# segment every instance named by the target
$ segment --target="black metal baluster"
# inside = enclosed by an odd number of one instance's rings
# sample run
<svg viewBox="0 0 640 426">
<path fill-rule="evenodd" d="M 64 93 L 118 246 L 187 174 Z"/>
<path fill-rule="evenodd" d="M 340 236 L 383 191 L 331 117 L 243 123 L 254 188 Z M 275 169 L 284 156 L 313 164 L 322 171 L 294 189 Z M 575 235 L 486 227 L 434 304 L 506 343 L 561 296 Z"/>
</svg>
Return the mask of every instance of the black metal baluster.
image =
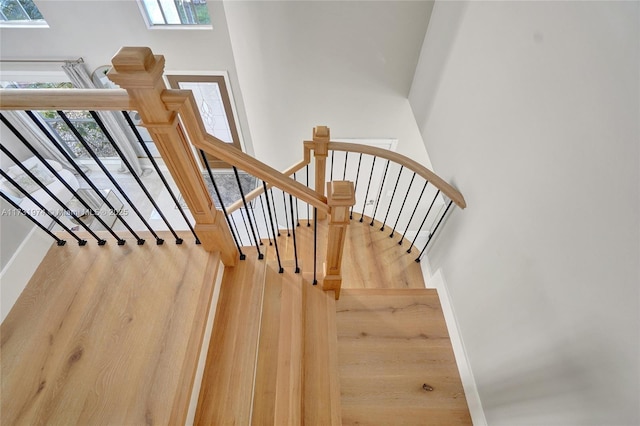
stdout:
<svg viewBox="0 0 640 426">
<path fill-rule="evenodd" d="M 388 209 L 382 224 L 382 226 L 380 229 L 382 232 L 384 229 L 384 227 L 390 211 L 392 204 L 401 176 L 403 170 L 403 166 L 401 165 L 397 180 L 394 187 L 391 198 L 389 202 Z"/>
<path fill-rule="evenodd" d="M 310 207 L 309 203 L 305 203 L 307 204 L 307 227 L 310 227 Z M 307 164 L 305 168 L 306 170 L 306 186 L 309 187 L 309 165 Z"/>
<path fill-rule="evenodd" d="M 387 161 L 383 175 L 378 195 L 372 217 L 372 222 L 371 220 L 370 226 L 373 226 L 375 219 L 375 217 L 380 200 L 382 197 L 382 193 L 383 191 L 387 173 L 390 162 L 390 160 L 387 160 Z"/>
<path fill-rule="evenodd" d="M 376 158 L 378 158 L 374 156 L 373 159 L 370 175 L 364 200 L 363 205 L 362 214 L 361 212 L 361 217 L 359 220 L 362 224 L 366 206 L 369 191 L 372 178 L 375 166 Z"/>
<path fill-rule="evenodd" d="M 87 210 L 93 211 L 93 208 L 78 194 L 77 190 L 72 187 L 49 163 L 24 137 L 1 113 L 0 115 L 0 119 L 12 132 L 31 152 L 60 182 L 83 206 Z M 102 226 L 103 225 L 108 232 L 116 239 L 119 245 L 125 244 L 125 240 L 119 237 L 103 220 L 99 215 L 94 216 Z"/>
<path fill-rule="evenodd" d="M 276 233 L 274 224 L 274 220 L 271 213 L 271 206 L 268 195 L 266 183 L 262 180 L 264 191 L 265 197 L 267 204 L 267 208 L 271 224 L 272 232 L 274 236 L 274 244 L 275 246 L 277 259 L 279 267 L 279 273 L 283 273 L 284 271 L 282 267 L 281 262 L 278 245 L 277 238 L 275 237 Z M 274 204 L 274 212 L 275 210 L 275 202 Z M 271 194 L 271 195 L 273 199 L 273 194 Z"/>
<path fill-rule="evenodd" d="M 438 221 L 435 227 L 431 233 L 429 235 L 428 240 L 420 253 L 418 257 L 415 261 L 419 263 L 421 259 L 431 240 L 435 234 L 437 230 L 447 213 L 453 203 L 453 201 L 449 201 L 449 202 L 444 212 Z"/>
<path fill-rule="evenodd" d="M 300 272 L 299 264 L 298 263 L 297 244 L 296 240 L 295 227 L 292 226 L 293 239 L 294 247 L 295 270 L 295 274 Z M 294 219 L 293 199 L 293 196 L 289 193 L 290 204 L 290 208 L 292 223 Z"/>
<path fill-rule="evenodd" d="M 282 191 L 283 201 L 285 218 L 287 227 L 287 236 L 290 237 L 291 235 L 289 227 L 289 223 L 287 214 L 287 210 L 286 197 L 284 191 Z M 293 221 L 292 223 L 292 228 L 293 226 Z"/>
<path fill-rule="evenodd" d="M 65 231 L 78 241 L 78 245 L 82 246 L 86 245 L 87 241 L 78 237 L 76 234 L 61 221 L 42 204 L 26 190 L 7 174 L 4 171 L 0 170 L 0 175 L 9 182 L 21 192 L 57 224 L 61 226 Z M 52 232 L 30 215 L 16 203 L 3 193 L 1 193 L 4 199 L 8 201 L 13 207 L 19 209 L 21 213 L 26 215 L 42 229 L 55 238 L 59 246 L 63 245 L 67 242 L 58 238 L 52 233 Z"/>
<path fill-rule="evenodd" d="M 429 182 L 425 181 L 424 185 L 411 215 L 404 231 L 398 243 L 400 245 L 404 244 L 403 243 L 404 238 L 412 220 L 419 206 L 419 204 L 427 186 Z"/>
<path fill-rule="evenodd" d="M 38 120 L 32 111 L 24 111 L 56 148 L 74 168 L 76 172 L 80 175 L 111 212 L 115 213 L 116 219 L 120 221 L 131 234 L 138 240 L 140 240 L 140 238 L 137 234 L 125 220 L 120 213 L 101 191 L 78 165 L 63 146 L 56 140 L 46 128 L 43 123 Z M 112 228 L 102 221 L 101 218 L 96 217 L 99 223 L 108 231 L 113 235 Z M 126 241 L 116 236 L 119 245 L 124 245 Z"/>
<path fill-rule="evenodd" d="M 313 285 L 317 285 L 317 207 L 314 207 L 314 259 L 313 280 Z"/>
<path fill-rule="evenodd" d="M 236 167 L 234 165 L 233 169 L 240 192 L 244 207 L 247 212 L 249 223 L 250 228 L 255 242 L 256 242 L 256 247 L 258 254 L 258 259 L 263 259 L 264 257 L 260 250 L 258 241 L 251 218 L 249 216 L 248 211 L 248 207 L 244 193 L 241 183 L 239 175 Z"/>
<path fill-rule="evenodd" d="M 255 224 L 259 245 L 263 245 L 263 243 L 262 238 L 260 234 L 260 230 L 258 224 L 255 214 L 255 208 L 253 207 L 250 209 L 251 215 L 253 218 L 253 223 Z"/>
<path fill-rule="evenodd" d="M 150 231 L 155 238 L 159 240 L 159 238 L 148 224 L 142 215 L 132 202 L 128 196 L 101 161 L 90 146 L 69 119 L 63 111 L 57 111 L 58 115 L 60 116 L 77 139 L 83 146 L 96 163 L 101 169 L 131 207 L 136 214 Z M 143 245 L 145 240 L 139 237 L 136 244 Z"/>
<path fill-rule="evenodd" d="M 249 232 L 249 227 L 247 224 L 247 219 L 246 221 L 245 216 L 243 213 L 243 208 L 241 207 L 237 210 L 239 211 L 244 224 L 245 230 L 250 241 L 248 242 L 251 244 L 256 245 L 257 243 L 254 237 L 253 241 L 251 235 Z"/>
<path fill-rule="evenodd" d="M 345 151 L 345 161 L 343 173 L 343 181 L 346 180 L 346 173 L 348 160 L 348 156 L 349 152 L 347 151 Z"/>
<path fill-rule="evenodd" d="M 72 210 L 67 207 L 65 203 L 50 190 L 47 186 L 28 169 L 12 154 L 6 149 L 4 145 L 0 144 L 0 150 L 6 155 L 30 178 L 42 189 L 60 206 L 73 217 L 73 219 L 96 239 L 99 245 L 103 245 L 106 244 L 106 240 L 102 239 L 83 222 Z M 6 173 L 2 171 L 2 176 L 6 179 L 12 181 Z M 21 187 L 18 188 L 26 195 L 27 192 Z M 35 199 L 29 195 L 30 200 L 34 201 Z M 14 186 L 16 186 L 14 180 Z"/>
<path fill-rule="evenodd" d="M 241 248 L 242 241 L 233 216 L 228 214 L 220 193 L 219 189 L 215 180 L 204 151 L 200 149 L 199 151 L 206 168 L 214 189 L 214 191 L 226 220 L 235 243 L 238 249 L 240 256 L 240 260 L 245 260 L 246 257 Z M 235 228 L 235 234 L 232 225 L 232 221 Z"/>
<path fill-rule="evenodd" d="M 272 246 L 273 244 L 271 239 L 271 235 L 269 231 L 269 226 L 267 222 L 266 211 L 265 213 L 264 204 L 262 198 L 264 196 L 266 196 L 266 193 L 262 193 L 258 198 L 260 201 L 261 208 L 265 225 L 265 229 L 267 230 L 267 234 L 269 241 L 269 245 Z"/>
<path fill-rule="evenodd" d="M 334 161 L 334 156 L 335 152 L 333 149 L 331 152 L 331 157 L 330 174 L 330 181 L 333 181 L 333 177 Z"/>
<path fill-rule="evenodd" d="M 104 135 L 120 157 L 121 160 L 129 171 L 131 175 L 140 187 L 145 195 L 149 200 L 171 232 L 175 239 L 179 239 L 179 237 L 170 225 L 166 218 L 140 178 L 137 174 L 129 161 L 115 142 L 113 138 L 107 130 L 98 114 L 94 111 L 89 111 L 90 114 L 96 122 Z M 156 240 L 156 245 L 161 245 L 164 243 L 164 239 L 158 237 L 149 225 L 149 228 Z"/>
<path fill-rule="evenodd" d="M 234 228 L 235 228 L 235 236 L 236 234 L 240 244 L 236 243 L 238 247 L 240 247 L 240 245 L 244 246 L 244 244 L 242 240 L 241 235 L 237 226 L 235 219 L 233 215 L 234 212 L 233 212 L 227 216 L 230 218 Z M 239 249 L 241 253 L 241 260 L 242 260 L 246 259 L 244 258 L 241 251 L 240 248 Z M 231 230 L 231 231 L 233 235 L 233 230 Z"/>
<path fill-rule="evenodd" d="M 394 235 L 395 229 L 399 221 L 402 212 L 409 194 L 413 183 L 416 176 L 416 173 L 414 172 L 411 179 L 407 192 L 404 198 L 395 223 L 390 235 L 389 236 L 391 239 Z"/>
<path fill-rule="evenodd" d="M 416 240 L 417 240 L 419 233 L 424 225 L 431 210 L 440 192 L 440 190 L 438 190 L 431 203 L 423 220 L 421 223 L 420 227 L 419 227 L 415 237 L 406 253 L 410 253 L 412 248 L 414 245 Z"/>
<path fill-rule="evenodd" d="M 297 197 L 295 197 L 295 202 L 296 220 L 296 226 L 299 227 L 300 225 L 299 218 L 299 214 L 298 205 L 299 201 Z M 296 175 L 295 171 L 293 175 L 295 181 L 297 182 Z"/>
<path fill-rule="evenodd" d="M 150 151 L 129 115 L 126 111 L 122 111 L 122 113 L 139 143 L 142 147 L 155 170 L 176 206 L 188 227 L 199 244 L 198 238 L 192 225 L 186 215 L 179 201 L 175 195 Z M 176 238 L 176 244 L 182 244 L 182 238 Z"/>
<path fill-rule="evenodd" d="M 14 186 L 39 208 L 57 224 L 61 226 L 64 230 L 77 240 L 80 246 L 86 245 L 87 241 L 78 237 L 75 233 L 62 222 L 34 197 L 18 183 L 2 170 L 0 170 L 0 175 Z M 40 225 L 41 228 L 46 230 L 49 234 L 53 235 L 52 233 L 30 215 L 27 214 L 32 221 Z M 6 196 L 4 198 L 21 211 L 27 213 L 15 203 Z M 60 240 L 56 238 L 58 245 L 63 245 L 64 243 L 60 244 Z"/>
<path fill-rule="evenodd" d="M 360 153 L 359 158 L 357 169 L 356 177 L 355 181 L 354 190 L 354 194 L 357 189 L 359 174 L 362 157 L 362 153 Z M 351 206 L 350 211 L 350 220 L 354 219 L 353 218 L 353 206 Z"/>
<path fill-rule="evenodd" d="M 62 246 L 66 244 L 66 241 L 59 238 L 43 225 L 30 215 L 16 203 L 10 198 L 2 192 L 0 192 L 0 196 L 8 202 L 11 206 L 20 211 L 21 214 L 25 216 L 36 225 L 55 240 L 58 246 Z M 80 245 L 86 245 L 86 240 L 79 239 L 74 233 L 70 232 L 78 241 Z M 47 213 L 54 218 L 48 211 Z"/>
<path fill-rule="evenodd" d="M 273 204 L 273 211 L 275 219 L 275 221 L 277 229 L 277 236 L 280 237 L 281 235 L 279 226 L 278 222 L 276 205 L 275 204 L 275 198 L 273 194 L 273 188 L 270 188 L 271 195 L 271 199 Z"/>
</svg>

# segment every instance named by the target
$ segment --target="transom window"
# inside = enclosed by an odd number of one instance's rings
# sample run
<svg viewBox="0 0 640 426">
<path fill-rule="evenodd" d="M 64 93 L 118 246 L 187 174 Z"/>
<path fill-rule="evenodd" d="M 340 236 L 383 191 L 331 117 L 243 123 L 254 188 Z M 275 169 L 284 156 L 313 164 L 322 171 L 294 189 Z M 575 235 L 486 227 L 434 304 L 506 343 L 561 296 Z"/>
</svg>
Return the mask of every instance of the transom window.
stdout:
<svg viewBox="0 0 640 426">
<path fill-rule="evenodd" d="M 193 26 L 205 26 L 209 28 L 211 24 L 211 20 L 208 11 L 206 0 L 138 0 L 146 20 L 149 27 Z"/>
<path fill-rule="evenodd" d="M 38 26 L 47 26 L 46 22 L 39 10 L 32 0 L 0 0 L 0 25 L 4 26 L 13 25 Z"/>
</svg>

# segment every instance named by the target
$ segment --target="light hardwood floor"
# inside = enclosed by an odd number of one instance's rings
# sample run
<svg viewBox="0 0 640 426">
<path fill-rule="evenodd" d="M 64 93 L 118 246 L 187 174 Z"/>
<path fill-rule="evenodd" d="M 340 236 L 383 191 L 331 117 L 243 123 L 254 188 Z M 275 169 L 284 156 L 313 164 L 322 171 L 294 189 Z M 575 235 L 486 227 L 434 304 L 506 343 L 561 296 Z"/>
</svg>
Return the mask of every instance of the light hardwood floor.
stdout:
<svg viewBox="0 0 640 426">
<path fill-rule="evenodd" d="M 370 227 L 371 219 L 365 216 L 362 223 L 358 221 L 360 215 L 354 212 L 354 218 L 348 228 L 343 255 L 343 288 L 425 288 L 421 266 L 414 261 L 419 252 L 415 246 L 409 255 L 406 251 L 411 243 L 405 240 L 402 246 L 398 244 L 399 237 L 397 232 L 393 238 L 389 238 L 390 230 L 387 226 L 384 231 L 380 231 L 381 223 L 377 221 Z M 297 249 L 301 264 L 305 266 L 304 271 L 311 273 L 313 269 L 313 227 L 306 227 L 306 221 L 300 221 L 301 225 L 296 227 Z M 316 262 L 318 276 L 321 276 L 326 250 L 327 229 L 326 220 L 318 221 L 318 242 Z M 293 236 L 287 236 L 286 230 L 281 230 L 281 235 L 278 239 L 281 259 L 293 260 L 294 249 Z M 269 250 L 269 259 L 275 259 L 275 250 Z M 255 247 L 246 247 L 245 251 L 252 252 L 256 251 Z M 268 240 L 264 239 L 265 247 L 268 245 Z"/>
<path fill-rule="evenodd" d="M 134 240 L 128 240 L 124 247 L 111 242 L 102 247 L 90 243 L 83 248 L 71 243 L 63 247 L 53 246 L 0 328 L 2 360 L 1 371 L 2 399 L 1 424 L 6 425 L 71 424 L 108 424 L 112 425 L 183 424 L 201 341 L 219 262 L 219 255 L 206 253 L 185 235 L 185 244 L 177 246 L 167 234 L 165 245 L 158 246 L 146 235 L 148 243 L 137 247 Z"/>
<path fill-rule="evenodd" d="M 470 425 L 471 421 L 463 389 L 437 294 L 434 289 L 345 289 L 337 303 L 338 358 L 339 362 L 342 415 L 343 425 Z"/>
<path fill-rule="evenodd" d="M 164 246 L 156 246 L 147 235 L 147 245 L 138 248 L 133 240 L 120 248 L 110 241 L 104 248 L 97 245 L 53 247 L 14 308 L 0 328 L 2 357 L 2 424 L 108 424 L 112 425 L 183 424 L 192 380 L 219 257 L 194 246 L 186 234 L 184 246 L 175 246 L 168 235 Z M 306 424 L 339 424 L 342 410 L 342 424 L 392 424 L 408 406 L 431 398 L 432 405 L 419 408 L 409 424 L 429 424 L 423 416 L 441 420 L 440 424 L 467 424 L 468 413 L 437 297 L 431 290 L 428 303 L 416 303 L 416 309 L 395 305 L 390 292 L 404 292 L 411 300 L 422 297 L 424 283 L 420 267 L 405 250 L 377 226 L 352 221 L 345 248 L 343 294 L 340 301 L 304 302 L 304 333 L 315 338 L 305 343 L 303 350 L 312 367 L 304 371 L 304 397 L 323 402 L 317 407 L 305 406 Z M 273 283 L 275 249 L 266 242 L 261 248 L 267 258 L 258 261 L 255 247 L 243 247 L 248 259 L 225 270 L 194 423 L 250 425 L 252 405 L 259 409 L 264 400 L 254 400 L 254 390 L 259 384 L 255 375 L 259 349 L 268 351 L 273 343 L 259 341 L 263 298 L 283 303 L 277 292 L 265 292 L 265 281 Z M 310 286 L 313 258 L 313 229 L 302 225 L 296 228 L 304 294 L 323 293 Z M 293 276 L 293 238 L 282 231 L 279 246 L 287 276 Z M 410 326 L 387 327 L 396 317 L 409 318 Z M 429 393 L 414 387 L 416 381 L 429 383 L 435 390 Z M 325 346 L 333 346 L 334 357 L 315 356 Z M 341 373 L 339 380 L 321 372 L 333 367 Z M 325 241 L 326 227 L 320 222 L 317 241 Z M 320 244 L 317 257 L 319 274 L 325 248 Z M 342 394 L 342 407 L 328 394 Z M 265 380 L 277 371 L 264 370 Z M 393 395 L 392 402 L 385 407 L 387 395 Z M 368 412 L 377 422 L 360 416 Z M 277 414 L 267 407 L 268 419 Z M 276 345 L 289 347 L 286 339 Z M 366 301 L 359 292 L 368 292 Z M 269 388 L 260 391 L 268 396 Z M 338 320 L 331 316 L 337 310 Z"/>
</svg>

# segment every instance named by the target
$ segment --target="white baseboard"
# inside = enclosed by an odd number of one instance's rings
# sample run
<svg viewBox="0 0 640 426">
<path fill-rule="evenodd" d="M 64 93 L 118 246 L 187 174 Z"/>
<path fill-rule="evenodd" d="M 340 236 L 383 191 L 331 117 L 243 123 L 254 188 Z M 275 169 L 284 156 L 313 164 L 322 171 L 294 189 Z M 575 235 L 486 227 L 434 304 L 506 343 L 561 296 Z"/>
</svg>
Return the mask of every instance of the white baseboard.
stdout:
<svg viewBox="0 0 640 426">
<path fill-rule="evenodd" d="M 214 289 L 207 319 L 207 323 L 204 335 L 193 385 L 191 395 L 190 403 L 185 424 L 185 426 L 192 426 L 194 423 L 198 400 L 202 383 L 205 365 L 211 337 L 213 325 L 218 303 L 225 266 L 221 261 L 218 267 L 218 271 L 214 285 Z"/>
<path fill-rule="evenodd" d="M 456 362 L 460 375 L 472 421 L 474 426 L 486 426 L 487 423 L 475 380 L 468 359 L 462 338 L 458 327 L 454 310 L 449 295 L 446 282 L 443 274 L 440 268 L 434 274 L 426 256 L 421 262 L 423 274 L 427 288 L 435 288 L 438 292 L 439 297 L 453 349 Z"/>
<path fill-rule="evenodd" d="M 13 306 L 47 253 L 53 242 L 53 239 L 38 228 L 34 226 L 17 249 L 0 273 L 0 321 L 3 321 Z"/>
</svg>

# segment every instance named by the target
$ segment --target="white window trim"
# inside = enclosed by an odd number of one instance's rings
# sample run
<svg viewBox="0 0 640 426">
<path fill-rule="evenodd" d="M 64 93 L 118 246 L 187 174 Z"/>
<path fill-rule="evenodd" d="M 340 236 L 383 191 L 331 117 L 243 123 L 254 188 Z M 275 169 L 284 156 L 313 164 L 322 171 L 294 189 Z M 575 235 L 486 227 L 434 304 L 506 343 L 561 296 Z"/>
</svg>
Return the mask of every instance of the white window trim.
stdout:
<svg viewBox="0 0 640 426">
<path fill-rule="evenodd" d="M 238 137 L 242 152 L 247 153 L 246 147 L 237 111 L 236 104 L 229 76 L 227 71 L 195 71 L 173 70 L 165 70 L 163 77 L 167 87 L 171 87 L 166 76 L 169 75 L 184 75 L 207 76 L 222 76 L 226 85 L 234 121 L 235 121 L 238 134 Z M 194 145 L 191 144 L 193 154 L 196 159 L 200 159 L 200 155 Z M 201 171 L 206 171 L 201 161 L 197 161 L 201 168 Z"/>
<path fill-rule="evenodd" d="M 34 20 L 30 21 L 24 20 L 16 20 L 14 21 L 0 21 L 0 28 L 51 28 L 45 20 Z"/>
<path fill-rule="evenodd" d="M 147 29 L 152 30 L 209 30 L 213 29 L 212 24 L 153 24 L 150 20 L 146 9 L 144 5 L 142 0 L 135 0 L 139 8 Z"/>
</svg>

